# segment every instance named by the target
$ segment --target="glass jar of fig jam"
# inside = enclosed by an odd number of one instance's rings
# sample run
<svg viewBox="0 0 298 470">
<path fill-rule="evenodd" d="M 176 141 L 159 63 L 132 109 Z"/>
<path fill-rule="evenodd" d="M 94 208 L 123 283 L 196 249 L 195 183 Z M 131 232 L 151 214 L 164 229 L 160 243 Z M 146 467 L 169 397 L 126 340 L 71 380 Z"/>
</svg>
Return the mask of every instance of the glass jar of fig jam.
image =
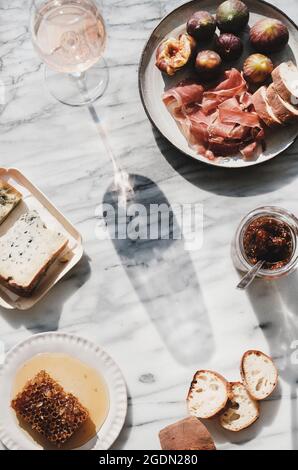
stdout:
<svg viewBox="0 0 298 470">
<path fill-rule="evenodd" d="M 255 264 L 262 260 L 264 261 L 263 269 L 259 272 L 259 277 L 265 279 L 276 279 L 290 273 L 297 267 L 298 261 L 298 220 L 293 214 L 282 208 L 268 206 L 259 208 L 249 213 L 241 222 L 236 233 L 232 248 L 232 254 L 235 267 L 241 271 L 246 272 L 250 270 Z"/>
</svg>

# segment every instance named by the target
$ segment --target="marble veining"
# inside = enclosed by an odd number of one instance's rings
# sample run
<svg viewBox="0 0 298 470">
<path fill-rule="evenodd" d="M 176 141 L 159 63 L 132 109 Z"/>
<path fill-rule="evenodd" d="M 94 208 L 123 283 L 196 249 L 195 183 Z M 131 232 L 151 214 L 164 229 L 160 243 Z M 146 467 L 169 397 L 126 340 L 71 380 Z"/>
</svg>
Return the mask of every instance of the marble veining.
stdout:
<svg viewBox="0 0 298 470">
<path fill-rule="evenodd" d="M 298 415 L 297 396 L 298 366 L 291 362 L 291 343 L 298 338 L 298 273 L 274 283 L 256 282 L 246 294 L 235 290 L 238 279 L 230 257 L 230 243 L 240 218 L 251 209 L 268 203 L 283 206 L 297 214 L 298 143 L 268 164 L 237 171 L 223 170 L 194 162 L 179 154 L 153 130 L 144 112 L 139 98 L 137 70 L 142 48 L 151 31 L 163 16 L 182 1 L 148 0 L 103 0 L 103 14 L 107 22 L 109 39 L 105 55 L 110 69 L 110 82 L 106 94 L 94 106 L 108 133 L 110 144 L 121 166 L 139 182 L 138 199 L 147 200 L 204 204 L 204 245 L 199 252 L 186 252 L 181 241 L 130 244 L 96 239 L 95 207 L 111 197 L 110 188 L 113 178 L 113 168 L 87 109 L 73 109 L 55 102 L 47 92 L 43 80 L 44 68 L 31 45 L 28 29 L 28 0 L 0 0 L 0 78 L 6 89 L 5 102 L 0 105 L 0 134 L 1 166 L 18 168 L 47 194 L 84 236 L 85 255 L 81 263 L 38 305 L 27 313 L 0 309 L 0 355 L 18 342 L 37 332 L 62 330 L 80 334 L 101 344 L 115 359 L 123 370 L 129 389 L 129 411 L 125 428 L 115 444 L 114 449 L 159 449 L 158 431 L 166 425 L 185 416 L 185 398 L 192 375 L 199 368 L 215 369 L 233 381 L 239 379 L 239 359 L 246 349 L 260 349 L 274 357 L 281 372 L 280 386 L 273 396 L 262 405 L 262 417 L 255 426 L 235 436 L 225 432 L 212 423 L 208 424 L 220 449 L 298 449 Z M 281 7 L 297 22 L 296 0 L 285 0 Z"/>
</svg>

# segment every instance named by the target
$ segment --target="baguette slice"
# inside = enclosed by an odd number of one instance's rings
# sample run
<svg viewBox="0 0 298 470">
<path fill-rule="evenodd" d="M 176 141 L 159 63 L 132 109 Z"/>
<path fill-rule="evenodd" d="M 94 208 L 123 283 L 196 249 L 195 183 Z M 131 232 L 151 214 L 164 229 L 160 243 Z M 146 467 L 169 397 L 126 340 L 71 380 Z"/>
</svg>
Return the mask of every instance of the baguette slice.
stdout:
<svg viewBox="0 0 298 470">
<path fill-rule="evenodd" d="M 260 351 L 250 350 L 245 353 L 241 362 L 241 376 L 246 387 L 251 396 L 256 400 L 263 400 L 272 394 L 278 383 L 278 371 L 271 358 Z"/>
<path fill-rule="evenodd" d="M 289 122 L 294 121 L 298 119 L 298 109 L 288 102 L 283 100 L 277 92 L 272 83 L 267 90 L 267 101 L 272 110 L 275 115 L 281 122 L 285 124 Z"/>
<path fill-rule="evenodd" d="M 253 104 L 258 115 L 268 127 L 271 127 L 281 125 L 282 123 L 274 113 L 272 109 L 267 100 L 267 90 L 265 86 L 262 86 L 259 90 L 258 89 L 252 97 Z"/>
<path fill-rule="evenodd" d="M 36 211 L 30 211 L 22 216 L 8 231 L 5 235 L 0 238 L 0 282 L 11 291 L 21 296 L 30 297 L 47 270 L 65 248 L 68 241 L 63 235 L 47 228 Z"/>
<path fill-rule="evenodd" d="M 195 417 L 189 417 L 160 430 L 159 437 L 162 450 L 189 450 L 212 451 L 216 450 L 215 444 L 211 435 L 205 426 Z"/>
<path fill-rule="evenodd" d="M 220 416 L 220 423 L 223 428 L 233 432 L 238 432 L 250 426 L 258 419 L 260 414 L 258 402 L 253 400 L 243 384 L 239 382 L 230 383 L 233 395 L 228 404 L 224 412 Z"/>
<path fill-rule="evenodd" d="M 229 384 L 224 377 L 215 372 L 206 370 L 201 370 L 196 373 L 191 384 L 187 398 L 187 401 L 189 413 L 197 418 L 207 419 L 212 417 L 219 413 L 225 407 L 230 395 L 230 388 Z"/>
<path fill-rule="evenodd" d="M 22 194 L 9 184 L 5 181 L 0 180 L 0 226 L 7 217 L 20 202 L 22 199 Z"/>
<path fill-rule="evenodd" d="M 283 100 L 294 105 L 298 105 L 298 69 L 296 65 L 291 61 L 285 62 L 276 67 L 272 73 L 272 75 L 274 86 L 277 92 Z"/>
</svg>

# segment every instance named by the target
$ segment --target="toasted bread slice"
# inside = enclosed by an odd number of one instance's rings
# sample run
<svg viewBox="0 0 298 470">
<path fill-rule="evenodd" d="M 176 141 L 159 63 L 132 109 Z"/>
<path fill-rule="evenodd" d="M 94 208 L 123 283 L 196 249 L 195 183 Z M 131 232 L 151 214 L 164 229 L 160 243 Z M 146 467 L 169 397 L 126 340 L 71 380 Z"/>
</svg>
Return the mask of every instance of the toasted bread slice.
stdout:
<svg viewBox="0 0 298 470">
<path fill-rule="evenodd" d="M 258 115 L 267 126 L 271 127 L 283 124 L 282 123 L 275 114 L 271 107 L 268 103 L 267 98 L 267 90 L 265 86 L 262 86 L 259 90 L 258 89 L 252 97 L 253 104 Z"/>
<path fill-rule="evenodd" d="M 272 73 L 274 87 L 281 98 L 285 101 L 295 106 L 298 106 L 298 69 L 296 65 L 291 61 L 285 62 L 276 67 Z"/>
<path fill-rule="evenodd" d="M 275 89 L 272 83 L 267 90 L 267 101 L 273 112 L 278 119 L 283 123 L 287 123 L 293 121 L 298 120 L 298 109 L 294 106 L 286 101 L 282 99 Z"/>
<path fill-rule="evenodd" d="M 207 419 L 212 417 L 219 413 L 225 407 L 230 395 L 230 388 L 229 384 L 224 377 L 215 372 L 206 370 L 200 370 L 195 375 L 190 387 L 187 399 L 188 409 L 190 414 L 198 418 Z"/>
<path fill-rule="evenodd" d="M 211 451 L 216 449 L 212 436 L 204 425 L 196 417 L 189 417 L 167 427 L 160 431 L 159 436 L 162 450 L 190 450 Z"/>
<path fill-rule="evenodd" d="M 232 393 L 233 394 L 224 412 L 220 416 L 220 423 L 223 428 L 233 432 L 238 432 L 250 426 L 258 419 L 260 414 L 258 402 L 252 399 L 245 387 L 241 382 L 235 382 L 230 384 Z"/>
<path fill-rule="evenodd" d="M 272 394 L 278 383 L 278 371 L 271 358 L 260 351 L 251 350 L 244 353 L 241 363 L 241 373 L 243 381 L 250 395 L 256 400 L 263 400 Z"/>
<path fill-rule="evenodd" d="M 22 194 L 13 187 L 8 183 L 6 181 L 0 180 L 0 225 L 20 202 L 22 199 Z"/>
</svg>

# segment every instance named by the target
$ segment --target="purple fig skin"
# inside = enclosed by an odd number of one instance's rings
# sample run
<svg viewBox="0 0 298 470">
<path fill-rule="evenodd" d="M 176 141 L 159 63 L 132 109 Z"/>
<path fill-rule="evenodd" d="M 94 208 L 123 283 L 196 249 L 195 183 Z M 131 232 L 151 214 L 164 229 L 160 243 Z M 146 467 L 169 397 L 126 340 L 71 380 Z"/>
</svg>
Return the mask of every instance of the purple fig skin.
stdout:
<svg viewBox="0 0 298 470">
<path fill-rule="evenodd" d="M 216 15 L 217 25 L 220 31 L 223 32 L 238 33 L 245 29 L 249 21 L 250 14 L 246 4 L 239 0 L 227 0 L 220 5 L 217 10 Z"/>
<path fill-rule="evenodd" d="M 198 75 L 199 79 L 206 82 L 214 80 L 220 75 L 222 68 L 222 61 L 220 56 L 216 52 L 208 50 L 206 50 L 198 53 L 195 64 L 195 68 Z"/>
<path fill-rule="evenodd" d="M 206 41 L 212 39 L 215 33 L 216 27 L 216 21 L 214 17 L 208 12 L 204 11 L 199 11 L 194 13 L 187 23 L 187 30 L 188 34 L 192 36 L 198 40 L 202 40 Z"/>
<path fill-rule="evenodd" d="M 215 43 L 216 50 L 223 60 L 228 61 L 233 61 L 239 59 L 243 52 L 243 44 L 240 38 L 230 33 L 225 33 L 221 35 L 216 39 L 216 45 Z"/>
<path fill-rule="evenodd" d="M 269 79 L 274 68 L 273 64 L 270 58 L 262 54 L 257 53 L 252 55 L 247 58 L 245 62 L 243 67 L 243 71 L 245 79 L 251 83 L 259 85 L 265 82 Z"/>
<path fill-rule="evenodd" d="M 289 32 L 287 26 L 278 20 L 269 18 L 259 21 L 250 29 L 250 40 L 251 44 L 258 52 L 267 53 L 272 53 L 281 51 L 287 44 L 289 40 Z"/>
</svg>

